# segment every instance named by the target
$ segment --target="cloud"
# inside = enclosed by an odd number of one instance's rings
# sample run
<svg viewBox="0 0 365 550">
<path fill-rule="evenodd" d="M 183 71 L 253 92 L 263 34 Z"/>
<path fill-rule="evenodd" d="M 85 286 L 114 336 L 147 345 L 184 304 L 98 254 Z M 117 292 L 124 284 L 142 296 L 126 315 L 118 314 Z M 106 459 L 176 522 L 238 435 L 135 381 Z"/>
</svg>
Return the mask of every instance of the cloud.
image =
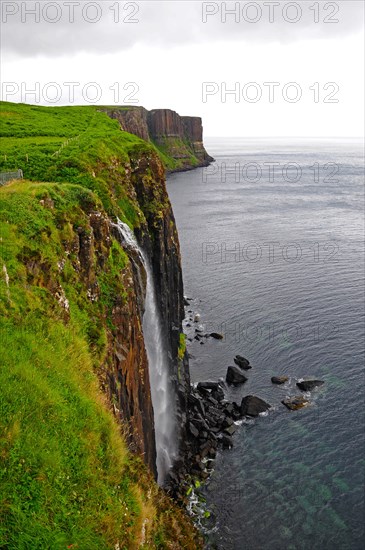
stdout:
<svg viewBox="0 0 365 550">
<path fill-rule="evenodd" d="M 311 2 L 304 0 L 293 2 L 258 1 L 254 2 L 215 2 L 177 1 L 138 1 L 126 2 L 102 0 L 96 2 L 85 0 L 73 1 L 12 1 L 2 0 L 2 50 L 15 56 L 30 57 L 40 55 L 49 57 L 72 56 L 82 52 L 94 54 L 104 54 L 127 50 L 136 44 L 146 46 L 152 45 L 169 47 L 198 43 L 243 41 L 252 43 L 267 42 L 289 43 L 297 40 L 332 39 L 361 31 L 364 9 L 363 2 L 342 0 L 335 2 Z M 318 6 L 317 12 L 312 6 Z M 205 62 L 197 60 L 189 62 Z"/>
</svg>

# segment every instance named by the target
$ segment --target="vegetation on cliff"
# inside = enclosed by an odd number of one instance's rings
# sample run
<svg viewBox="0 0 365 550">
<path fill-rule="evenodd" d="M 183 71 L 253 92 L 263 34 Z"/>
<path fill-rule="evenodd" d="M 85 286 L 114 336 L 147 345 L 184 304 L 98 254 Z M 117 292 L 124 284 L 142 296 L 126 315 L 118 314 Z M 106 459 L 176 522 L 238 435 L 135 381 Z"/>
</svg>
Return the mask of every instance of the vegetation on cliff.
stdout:
<svg viewBox="0 0 365 550">
<path fill-rule="evenodd" d="M 203 144 L 203 131 L 202 122 L 199 117 L 182 117 L 177 113 L 169 109 L 157 109 L 150 111 L 138 106 L 112 106 L 102 108 L 110 117 L 119 121 L 123 129 L 137 136 L 150 143 L 159 155 L 167 171 L 172 172 L 191 169 L 200 166 L 207 166 L 213 159 L 206 151 Z"/>
<path fill-rule="evenodd" d="M 0 546 L 10 550 L 36 548 L 122 549 L 145 548 L 199 548 L 200 540 L 184 513 L 159 489 L 142 460 L 128 451 L 128 425 L 119 425 L 100 386 L 102 378 L 100 370 L 110 350 L 110 343 L 117 332 L 116 315 L 131 299 L 133 290 L 129 282 L 132 273 L 129 259 L 110 230 L 109 219 L 117 216 L 136 228 L 147 222 L 129 175 L 132 164 L 155 154 L 151 146 L 136 137 L 121 131 L 117 123 L 91 107 L 49 108 L 3 103 L 1 107 L 2 139 L 0 170 L 22 169 L 26 180 L 10 182 L 0 189 L 0 332 L 2 349 L 0 371 L 1 396 L 0 401 Z M 164 206 L 152 195 L 149 216 Z M 148 167 L 144 177 L 149 183 Z"/>
</svg>

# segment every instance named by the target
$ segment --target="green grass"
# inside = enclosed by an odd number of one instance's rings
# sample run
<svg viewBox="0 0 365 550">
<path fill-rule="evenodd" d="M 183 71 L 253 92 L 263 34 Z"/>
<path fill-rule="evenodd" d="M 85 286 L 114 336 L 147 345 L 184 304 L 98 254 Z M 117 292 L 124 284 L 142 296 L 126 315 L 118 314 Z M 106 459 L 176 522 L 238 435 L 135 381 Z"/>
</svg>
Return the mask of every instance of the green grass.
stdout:
<svg viewBox="0 0 365 550">
<path fill-rule="evenodd" d="M 107 350 L 107 332 L 113 329 L 108 320 L 114 305 L 126 299 L 122 274 L 128 263 L 128 257 L 113 238 L 104 252 L 106 261 L 101 269 L 95 256 L 93 267 L 100 291 L 99 301 L 92 302 L 87 295 L 89 280 L 84 281 L 77 268 L 77 256 L 71 248 L 79 231 L 90 232 L 89 213 L 103 210 L 101 201 L 89 190 L 73 184 L 39 183 L 26 181 L 13 182 L 0 189 L 0 337 L 1 341 L 0 388 L 0 546 L 10 550 L 59 549 L 70 547 L 85 550 L 114 548 L 117 543 L 124 550 L 143 548 L 171 548 L 170 541 L 180 541 L 191 549 L 199 547 L 197 536 L 185 516 L 158 488 L 140 460 L 130 454 L 120 432 L 101 395 L 96 374 Z M 68 312 L 60 303 L 54 292 L 61 287 L 70 303 Z M 166 528 L 164 516 L 172 510 L 175 523 Z M 142 526 L 147 521 L 148 527 L 143 545 Z M 162 542 L 157 546 L 151 545 L 155 537 Z"/>
<path fill-rule="evenodd" d="M 96 107 L 44 107 L 0 102 L 0 134 L 1 138 L 0 161 L 0 171 L 10 171 L 22 169 L 25 179 L 41 182 L 61 182 L 74 183 L 90 189 L 99 197 L 109 215 L 118 216 L 131 225 L 139 224 L 144 219 L 137 202 L 131 198 L 128 188 L 129 175 L 126 169 L 136 156 L 155 152 L 152 146 L 132 134 L 121 131 L 118 122 L 109 118 L 106 114 L 98 111 Z"/>
<path fill-rule="evenodd" d="M 188 141 L 178 138 L 165 137 L 167 138 L 161 138 L 158 142 L 154 141 L 152 143 L 159 155 L 168 171 L 183 169 L 186 167 L 193 167 L 199 165 L 199 161 L 192 150 L 191 145 Z"/>
<path fill-rule="evenodd" d="M 126 474 L 128 467 L 127 451 L 112 420 L 98 401 L 97 384 L 91 368 L 92 362 L 84 341 L 59 322 L 49 322 L 33 316 L 31 329 L 8 321 L 2 325 L 3 365 L 0 372 L 1 389 L 1 429 L 5 436 L 1 448 L 1 490 L 2 526 L 0 540 L 8 548 L 64 548 L 71 544 L 84 548 L 107 548 L 118 536 L 127 544 L 129 525 L 134 523 L 140 512 L 138 501 Z M 122 530 L 119 523 L 122 517 L 127 519 Z"/>
<path fill-rule="evenodd" d="M 1 170 L 22 169 L 26 179 L 10 182 L 0 188 L 0 508 L 0 549 L 23 550 L 76 548 L 80 550 L 174 548 L 199 549 L 201 541 L 184 514 L 157 486 L 141 460 L 129 452 L 126 443 L 99 387 L 98 372 L 106 357 L 109 339 L 113 334 L 112 311 L 129 299 L 123 276 L 128 266 L 128 257 L 113 237 L 97 239 L 87 272 L 79 260 L 78 243 L 81 236 L 86 241 L 92 230 L 90 219 L 97 211 L 103 219 L 117 215 L 135 228 L 148 215 L 158 215 L 159 194 L 152 176 L 147 172 L 144 184 L 151 192 L 143 207 L 138 203 L 128 171 L 130 164 L 147 155 L 156 155 L 150 145 L 122 131 L 105 115 L 90 107 L 48 108 L 2 103 L 1 110 L 2 151 L 0 155 Z M 98 300 L 90 299 L 90 286 L 97 290 Z"/>
<path fill-rule="evenodd" d="M 179 338 L 179 343 L 178 356 L 179 360 L 182 360 L 184 357 L 186 349 L 186 337 L 184 333 L 180 333 Z"/>
<path fill-rule="evenodd" d="M 114 240 L 111 245 L 107 263 L 101 275 L 108 292 L 96 305 L 86 298 L 86 288 L 74 268 L 75 257 L 65 254 L 79 227 L 88 230 L 88 213 L 103 206 L 91 192 L 76 185 L 40 184 L 21 181 L 0 189 L 1 277 L 0 281 L 1 339 L 2 352 L 0 373 L 1 395 L 1 497 L 0 545 L 15 549 L 42 548 L 64 548 L 72 544 L 79 548 L 108 548 L 119 540 L 128 547 L 133 541 L 133 526 L 141 513 L 135 487 L 128 480 L 129 456 L 118 429 L 102 402 L 94 368 L 105 352 L 106 336 L 102 321 L 113 305 L 109 288 L 121 295 L 120 274 L 127 261 L 125 254 Z M 70 312 L 66 323 L 64 310 L 53 293 L 60 284 L 66 290 Z M 64 260 L 63 272 L 59 267 L 59 260 Z"/>
</svg>

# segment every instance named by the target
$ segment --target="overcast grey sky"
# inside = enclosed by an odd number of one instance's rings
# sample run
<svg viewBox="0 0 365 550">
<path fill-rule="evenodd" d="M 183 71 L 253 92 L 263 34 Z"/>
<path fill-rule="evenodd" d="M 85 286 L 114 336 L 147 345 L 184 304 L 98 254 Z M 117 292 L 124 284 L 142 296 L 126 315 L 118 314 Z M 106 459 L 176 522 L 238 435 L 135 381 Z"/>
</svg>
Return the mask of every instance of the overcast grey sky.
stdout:
<svg viewBox="0 0 365 550">
<path fill-rule="evenodd" d="M 72 103 L 128 104 L 143 105 L 147 108 L 172 108 L 181 114 L 202 116 L 206 135 L 247 136 L 359 136 L 363 134 L 364 28 L 364 3 L 360 1 L 315 2 L 310 0 L 291 2 L 268 1 L 244 2 L 147 1 L 143 2 L 91 1 L 24 2 L 2 0 L 2 99 L 57 105 Z"/>
</svg>

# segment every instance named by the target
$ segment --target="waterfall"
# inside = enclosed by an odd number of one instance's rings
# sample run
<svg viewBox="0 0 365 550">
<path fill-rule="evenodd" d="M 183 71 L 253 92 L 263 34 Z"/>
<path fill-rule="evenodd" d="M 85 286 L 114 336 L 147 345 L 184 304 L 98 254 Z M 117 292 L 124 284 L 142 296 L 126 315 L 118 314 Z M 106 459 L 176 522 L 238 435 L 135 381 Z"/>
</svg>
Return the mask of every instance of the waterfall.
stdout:
<svg viewBox="0 0 365 550">
<path fill-rule="evenodd" d="M 164 342 L 160 312 L 158 307 L 152 270 L 148 257 L 140 247 L 130 227 L 119 220 L 117 226 L 123 246 L 127 249 L 137 252 L 145 267 L 147 278 L 147 283 L 145 305 L 145 310 L 143 318 L 143 326 L 144 340 L 147 354 L 152 402 L 154 413 L 156 448 L 156 462 L 159 484 L 163 485 L 167 474 L 172 465 L 173 460 L 176 455 L 176 418 L 175 401 L 169 375 L 169 364 L 167 352 Z"/>
</svg>

